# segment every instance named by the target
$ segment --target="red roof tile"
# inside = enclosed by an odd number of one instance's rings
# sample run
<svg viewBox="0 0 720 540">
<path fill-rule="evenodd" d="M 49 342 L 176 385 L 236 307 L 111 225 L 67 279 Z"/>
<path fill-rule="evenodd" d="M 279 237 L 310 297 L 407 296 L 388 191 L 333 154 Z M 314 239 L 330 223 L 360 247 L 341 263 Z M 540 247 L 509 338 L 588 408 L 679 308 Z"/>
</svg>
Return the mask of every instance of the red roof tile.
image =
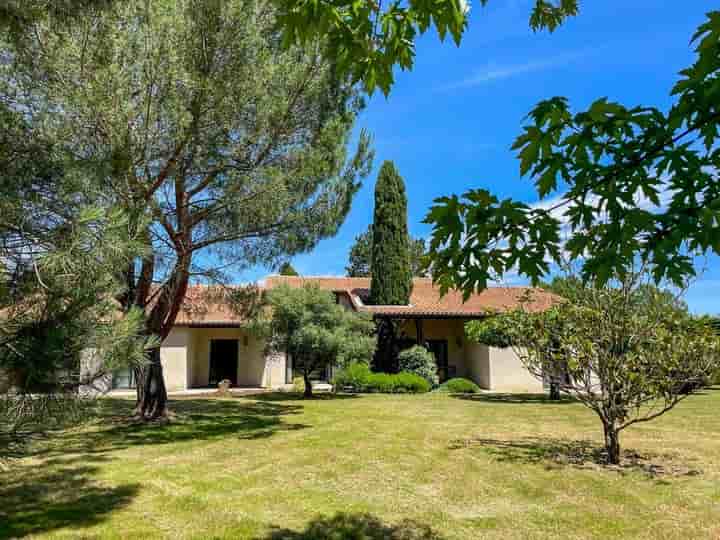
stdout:
<svg viewBox="0 0 720 540">
<path fill-rule="evenodd" d="M 399 316 L 477 317 L 517 308 L 525 299 L 525 308 L 534 311 L 542 311 L 550 307 L 559 300 L 557 296 L 542 289 L 529 287 L 491 287 L 479 293 L 473 294 L 465 302 L 459 291 L 449 291 L 443 297 L 430 278 L 414 278 L 412 292 L 409 306 L 374 306 L 365 304 L 369 293 L 370 278 L 329 277 L 269 276 L 265 281 L 265 288 L 271 288 L 283 283 L 293 286 L 300 286 L 305 283 L 313 283 L 324 289 L 347 294 L 358 310 L 382 315 Z"/>
</svg>

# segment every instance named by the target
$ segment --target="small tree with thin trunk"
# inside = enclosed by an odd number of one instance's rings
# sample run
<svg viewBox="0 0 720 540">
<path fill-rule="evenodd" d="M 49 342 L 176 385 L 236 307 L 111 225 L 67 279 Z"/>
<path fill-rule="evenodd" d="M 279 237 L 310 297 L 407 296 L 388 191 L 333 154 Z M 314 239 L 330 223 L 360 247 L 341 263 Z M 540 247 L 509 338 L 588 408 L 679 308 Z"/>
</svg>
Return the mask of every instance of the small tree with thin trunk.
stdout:
<svg viewBox="0 0 720 540">
<path fill-rule="evenodd" d="M 539 377 L 561 373 L 555 380 L 561 390 L 573 396 L 596 413 L 602 422 L 608 464 L 618 464 L 620 460 L 620 433 L 634 424 L 653 420 L 671 409 L 694 391 L 706 385 L 720 364 L 720 341 L 707 323 L 668 303 L 660 290 L 658 295 L 649 294 L 634 278 L 632 282 L 625 282 L 618 286 L 599 288 L 583 288 L 572 300 L 554 307 L 544 313 L 532 314 L 520 310 L 507 315 L 508 327 L 513 329 L 513 346 L 530 372 Z"/>
<path fill-rule="evenodd" d="M 268 337 L 268 350 L 285 353 L 292 359 L 293 368 L 301 372 L 305 383 L 305 397 L 312 397 L 311 374 L 318 369 L 360 361 L 368 363 L 375 349 L 374 326 L 370 317 L 350 311 L 336 303 L 332 294 L 312 284 L 307 284 L 297 289 L 284 285 L 271 290 L 267 295 L 268 309 L 264 311 L 266 319 L 259 319 L 258 329 Z"/>
</svg>

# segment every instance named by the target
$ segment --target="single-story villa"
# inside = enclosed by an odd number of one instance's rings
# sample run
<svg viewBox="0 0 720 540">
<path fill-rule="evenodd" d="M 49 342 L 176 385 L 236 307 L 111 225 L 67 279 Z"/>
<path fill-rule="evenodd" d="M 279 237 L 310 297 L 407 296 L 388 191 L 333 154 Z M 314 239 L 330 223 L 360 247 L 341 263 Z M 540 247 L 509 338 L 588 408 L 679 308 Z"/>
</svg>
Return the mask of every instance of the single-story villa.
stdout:
<svg viewBox="0 0 720 540">
<path fill-rule="evenodd" d="M 526 309 L 541 311 L 551 306 L 557 297 L 540 289 L 524 287 L 492 287 L 463 301 L 461 293 L 452 290 L 442 297 L 430 278 L 415 278 L 409 305 L 378 306 L 366 304 L 370 283 L 369 278 L 327 277 L 304 277 L 271 275 L 257 284 L 260 289 L 270 289 L 284 283 L 294 287 L 312 283 L 335 294 L 337 302 L 350 309 L 400 321 L 399 339 L 405 344 L 424 343 L 436 356 L 441 381 L 457 376 L 471 379 L 484 389 L 507 392 L 542 392 L 543 383 L 531 376 L 511 349 L 501 349 L 471 342 L 465 335 L 464 326 L 467 321 L 483 318 L 513 308 L 529 298 Z M 280 388 L 291 383 L 297 374 L 293 371 L 292 359 L 283 354 L 266 354 L 263 341 L 248 331 L 242 317 L 221 301 L 208 299 L 202 286 L 192 286 L 189 291 L 174 328 L 161 346 L 161 357 L 168 391 L 174 391 L 198 388 L 214 388 L 222 379 L 229 379 L 234 386 Z M 116 373 L 108 383 L 113 389 L 132 388 L 134 384 L 131 370 Z M 318 373 L 316 377 L 321 380 L 329 378 L 329 373 Z"/>
</svg>

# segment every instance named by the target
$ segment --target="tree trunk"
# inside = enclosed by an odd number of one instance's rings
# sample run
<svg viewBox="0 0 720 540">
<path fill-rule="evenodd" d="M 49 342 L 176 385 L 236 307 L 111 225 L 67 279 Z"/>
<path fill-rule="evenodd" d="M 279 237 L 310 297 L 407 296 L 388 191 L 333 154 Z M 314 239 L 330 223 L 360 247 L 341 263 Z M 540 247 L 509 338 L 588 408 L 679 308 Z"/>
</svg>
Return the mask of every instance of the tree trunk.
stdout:
<svg viewBox="0 0 720 540">
<path fill-rule="evenodd" d="M 141 415 L 143 400 L 144 402 L 144 392 L 145 384 L 144 386 L 145 376 L 145 366 L 135 366 L 133 369 L 135 382 L 136 392 L 136 398 L 135 415 L 139 416 Z"/>
<path fill-rule="evenodd" d="M 396 361 L 394 347 L 395 349 L 396 333 L 395 324 L 391 319 L 385 318 L 377 320 L 377 334 L 378 346 L 374 358 L 374 367 L 376 371 L 390 373 L 394 371 Z"/>
<path fill-rule="evenodd" d="M 607 455 L 607 460 L 609 464 L 618 465 L 620 462 L 620 453 L 619 432 L 613 423 L 604 423 L 605 447 Z"/>
<path fill-rule="evenodd" d="M 303 373 L 304 383 L 305 388 L 304 389 L 304 398 L 311 398 L 313 397 L 312 386 L 311 381 L 309 375 L 310 375 L 309 371 L 305 370 Z"/>
<path fill-rule="evenodd" d="M 549 399 L 554 401 L 561 400 L 560 385 L 555 381 L 553 377 L 550 382 L 549 393 Z"/>
<path fill-rule="evenodd" d="M 152 420 L 167 416 L 167 393 L 163 375 L 162 366 L 160 359 L 160 347 L 151 350 L 149 363 L 144 370 L 144 379 L 143 384 L 142 399 L 140 403 L 140 416 L 145 419 Z"/>
</svg>

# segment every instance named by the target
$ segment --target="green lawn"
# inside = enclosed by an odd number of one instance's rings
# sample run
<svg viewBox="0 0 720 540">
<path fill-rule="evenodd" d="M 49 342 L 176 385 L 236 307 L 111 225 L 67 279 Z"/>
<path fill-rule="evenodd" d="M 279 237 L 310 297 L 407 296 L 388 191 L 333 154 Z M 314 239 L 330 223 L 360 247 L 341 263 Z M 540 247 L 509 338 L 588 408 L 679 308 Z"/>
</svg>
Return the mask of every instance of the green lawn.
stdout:
<svg viewBox="0 0 720 540">
<path fill-rule="evenodd" d="M 88 427 L 67 432 L 49 442 L 39 442 L 0 476 L 0 537 L 105 538 L 224 538 L 289 539 L 358 538 L 436 539 L 667 538 L 719 538 L 720 529 L 720 390 L 690 398 L 660 420 L 632 428 L 623 435 L 623 446 L 641 458 L 641 464 L 614 470 L 592 465 L 592 455 L 600 441 L 600 423 L 576 402 L 550 403 L 536 396 L 479 396 L 469 400 L 445 395 L 339 397 L 304 401 L 288 395 L 269 395 L 258 398 L 192 399 L 171 401 L 178 418 L 169 426 L 127 426 L 119 415 L 129 409 L 128 401 L 103 400 L 103 417 Z M 662 467 L 660 474 L 651 472 L 648 463 Z"/>
</svg>

